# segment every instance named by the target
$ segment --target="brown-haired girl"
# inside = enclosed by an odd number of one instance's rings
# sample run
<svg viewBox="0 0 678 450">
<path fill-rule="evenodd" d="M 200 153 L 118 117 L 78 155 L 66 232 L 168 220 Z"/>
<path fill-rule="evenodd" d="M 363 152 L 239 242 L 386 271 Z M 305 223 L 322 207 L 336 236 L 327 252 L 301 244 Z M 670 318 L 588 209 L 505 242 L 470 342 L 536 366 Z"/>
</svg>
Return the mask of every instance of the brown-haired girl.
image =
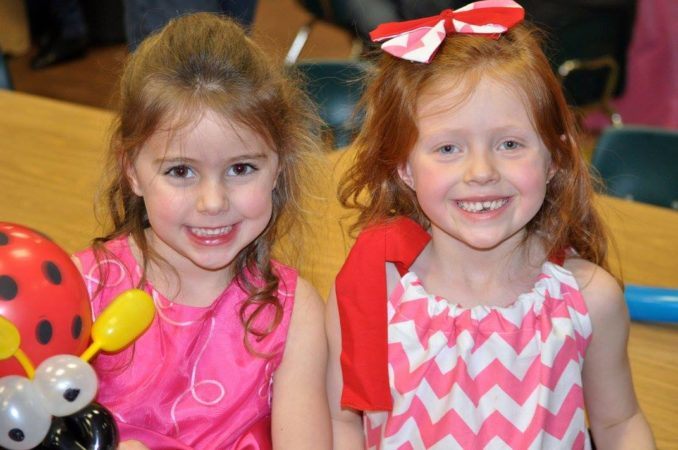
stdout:
<svg viewBox="0 0 678 450">
<path fill-rule="evenodd" d="M 629 321 L 620 285 L 606 270 L 606 237 L 593 205 L 592 182 L 577 144 L 575 122 L 532 28 L 522 23 L 523 9 L 511 0 L 488 0 L 417 21 L 383 24 L 371 34 L 385 49 L 364 98 L 365 124 L 355 143 L 355 161 L 340 185 L 340 201 L 359 210 L 358 228 L 362 230 L 330 294 L 327 321 L 330 344 L 328 396 L 333 420 L 335 448 L 505 448 L 591 448 L 586 416 L 599 448 L 651 448 L 654 440 L 634 394 L 626 349 Z"/>
<path fill-rule="evenodd" d="M 323 305 L 314 289 L 293 269 L 271 259 L 271 246 L 301 214 L 300 192 L 310 156 L 317 152 L 317 120 L 306 98 L 231 19 L 203 13 L 177 18 L 156 34 L 146 39 L 130 57 L 121 80 L 121 106 L 108 158 L 111 181 L 106 192 L 112 230 L 89 249 L 76 254 L 91 294 L 94 313 L 98 314 L 118 292 L 134 286 L 151 293 L 158 312 L 149 330 L 130 348 L 118 354 L 100 354 L 95 364 L 100 381 L 99 400 L 116 415 L 124 448 L 220 449 L 243 448 L 329 448 L 330 424 L 324 387 L 326 348 L 322 317 Z"/>
</svg>

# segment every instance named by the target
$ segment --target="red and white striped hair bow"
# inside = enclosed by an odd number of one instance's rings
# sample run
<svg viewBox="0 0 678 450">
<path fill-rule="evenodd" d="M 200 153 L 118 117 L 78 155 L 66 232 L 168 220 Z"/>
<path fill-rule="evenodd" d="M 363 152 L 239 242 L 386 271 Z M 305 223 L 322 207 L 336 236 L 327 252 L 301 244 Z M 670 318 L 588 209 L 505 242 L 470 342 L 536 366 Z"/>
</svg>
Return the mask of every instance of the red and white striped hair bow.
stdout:
<svg viewBox="0 0 678 450">
<path fill-rule="evenodd" d="M 517 3 L 511 0 L 485 0 L 472 3 L 456 10 L 446 9 L 438 15 L 424 18 L 400 22 L 393 22 L 381 24 L 369 34 L 373 42 L 383 42 L 381 46 L 384 51 L 399 58 L 422 63 L 429 63 L 447 34 L 457 33 L 486 35 L 496 39 L 503 33 L 523 20 L 524 16 L 524 9 Z"/>
</svg>

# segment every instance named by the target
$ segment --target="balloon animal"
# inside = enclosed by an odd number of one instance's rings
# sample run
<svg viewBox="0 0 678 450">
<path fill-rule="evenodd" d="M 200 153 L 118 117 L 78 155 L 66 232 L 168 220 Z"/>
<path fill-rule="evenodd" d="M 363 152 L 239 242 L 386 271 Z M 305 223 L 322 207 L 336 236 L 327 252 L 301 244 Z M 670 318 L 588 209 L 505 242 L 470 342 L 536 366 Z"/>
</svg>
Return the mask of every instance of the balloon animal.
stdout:
<svg viewBox="0 0 678 450">
<path fill-rule="evenodd" d="M 118 441 L 117 428 L 110 412 L 93 400 L 98 386 L 96 374 L 87 362 L 100 350 L 115 352 L 128 345 L 150 325 L 154 315 L 154 305 L 149 295 L 139 290 L 128 290 L 117 297 L 92 325 L 89 297 L 82 277 L 67 253 L 43 234 L 21 225 L 0 222 L 0 449 L 18 450 L 35 448 L 56 450 L 75 449 L 93 450 L 116 449 Z"/>
</svg>

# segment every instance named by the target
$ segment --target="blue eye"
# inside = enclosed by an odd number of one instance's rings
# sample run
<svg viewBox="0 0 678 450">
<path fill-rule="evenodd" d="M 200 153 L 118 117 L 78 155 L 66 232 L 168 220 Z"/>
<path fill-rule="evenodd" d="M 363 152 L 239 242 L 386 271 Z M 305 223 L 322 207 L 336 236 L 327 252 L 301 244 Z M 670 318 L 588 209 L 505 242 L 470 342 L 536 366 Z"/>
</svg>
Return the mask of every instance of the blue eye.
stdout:
<svg viewBox="0 0 678 450">
<path fill-rule="evenodd" d="M 522 147 L 522 144 L 515 140 L 505 140 L 499 147 L 503 150 L 516 150 Z"/>
<path fill-rule="evenodd" d="M 451 154 L 453 154 L 459 152 L 459 148 L 456 146 L 452 144 L 447 144 L 437 148 L 437 152 L 444 155 Z"/>
<path fill-rule="evenodd" d="M 165 171 L 165 175 L 168 175 L 172 177 L 179 178 L 188 178 L 194 176 L 193 170 L 189 167 L 185 165 L 178 165 L 172 167 Z"/>
<path fill-rule="evenodd" d="M 248 175 L 258 170 L 255 166 L 249 163 L 238 163 L 229 167 L 227 174 L 229 176 L 241 176 Z"/>
</svg>

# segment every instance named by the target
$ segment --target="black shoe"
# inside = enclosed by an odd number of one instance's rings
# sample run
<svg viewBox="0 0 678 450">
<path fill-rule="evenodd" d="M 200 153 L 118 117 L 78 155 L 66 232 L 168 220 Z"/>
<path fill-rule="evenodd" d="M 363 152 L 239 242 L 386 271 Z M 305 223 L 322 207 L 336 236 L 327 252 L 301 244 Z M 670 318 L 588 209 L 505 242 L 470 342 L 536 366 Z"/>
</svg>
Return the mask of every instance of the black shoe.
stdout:
<svg viewBox="0 0 678 450">
<path fill-rule="evenodd" d="M 71 39 L 57 38 L 45 43 L 39 50 L 37 55 L 31 61 L 31 69 L 41 69 L 55 64 L 82 57 L 86 52 L 88 44 L 88 40 L 86 37 L 70 38 Z"/>
</svg>

